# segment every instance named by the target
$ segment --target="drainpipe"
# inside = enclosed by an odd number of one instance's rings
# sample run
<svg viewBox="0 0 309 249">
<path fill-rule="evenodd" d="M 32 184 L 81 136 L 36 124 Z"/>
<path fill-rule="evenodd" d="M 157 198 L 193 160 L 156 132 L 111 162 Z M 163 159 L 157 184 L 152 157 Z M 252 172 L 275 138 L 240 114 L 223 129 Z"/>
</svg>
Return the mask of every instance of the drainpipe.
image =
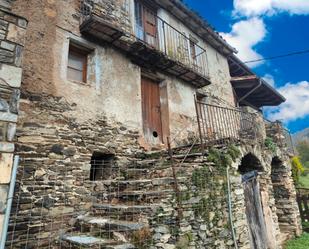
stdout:
<svg viewBox="0 0 309 249">
<path fill-rule="evenodd" d="M 15 185 L 16 179 L 17 170 L 19 161 L 19 156 L 15 156 L 14 159 L 13 167 L 12 172 L 10 184 L 9 191 L 7 199 L 7 203 L 4 221 L 3 223 L 3 227 L 1 236 L 0 249 L 5 249 L 5 244 L 7 236 L 7 232 L 8 228 L 10 215 L 11 211 L 12 202 L 13 198 Z"/>
<path fill-rule="evenodd" d="M 231 191 L 230 179 L 229 172 L 229 167 L 227 167 L 226 174 L 227 172 L 227 177 L 228 193 L 228 205 L 229 213 L 229 217 L 231 228 L 232 235 L 234 243 L 235 249 L 238 249 L 238 246 L 235 231 L 233 220 L 232 208 Z"/>
<path fill-rule="evenodd" d="M 257 86 L 246 94 L 241 98 L 238 100 L 238 104 L 239 106 L 240 102 L 244 100 L 258 89 L 262 86 L 262 81 L 263 80 L 259 79 L 259 83 L 258 86 Z"/>
</svg>

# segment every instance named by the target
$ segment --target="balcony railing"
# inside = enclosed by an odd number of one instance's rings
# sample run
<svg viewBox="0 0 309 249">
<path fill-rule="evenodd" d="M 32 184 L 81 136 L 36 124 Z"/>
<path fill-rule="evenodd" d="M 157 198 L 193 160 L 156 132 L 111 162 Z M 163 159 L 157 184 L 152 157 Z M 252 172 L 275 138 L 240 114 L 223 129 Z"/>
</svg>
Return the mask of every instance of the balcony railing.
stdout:
<svg viewBox="0 0 309 249">
<path fill-rule="evenodd" d="M 151 66 L 179 77 L 184 80 L 199 87 L 205 86 L 210 84 L 207 54 L 204 48 L 197 44 L 196 40 L 184 32 L 181 32 L 161 18 L 153 14 L 154 19 L 154 29 L 148 28 L 147 33 L 142 24 L 133 23 L 130 28 L 119 23 L 119 20 L 114 20 L 115 16 L 113 13 L 107 13 L 97 10 L 105 7 L 104 3 L 100 1 L 86 0 L 81 0 L 81 32 L 111 43 L 115 46 L 124 50 L 134 57 L 134 61 L 144 66 Z M 126 16 L 130 16 L 129 11 Z"/>
<path fill-rule="evenodd" d="M 257 115 L 252 113 L 247 112 L 234 108 L 228 108 L 204 103 L 196 100 L 196 105 L 197 117 L 199 126 L 199 130 L 201 142 L 202 145 L 207 146 L 218 144 L 222 144 L 229 143 L 233 141 L 237 141 L 241 139 L 255 140 L 259 138 L 257 120 Z"/>
<path fill-rule="evenodd" d="M 209 75 L 206 50 L 204 49 L 195 42 L 191 40 L 187 36 L 176 29 L 165 21 L 159 17 L 157 17 L 157 31 L 159 44 L 158 49 L 163 53 L 170 59 L 181 63 L 189 68 L 194 71 L 206 77 L 210 76 Z"/>
</svg>

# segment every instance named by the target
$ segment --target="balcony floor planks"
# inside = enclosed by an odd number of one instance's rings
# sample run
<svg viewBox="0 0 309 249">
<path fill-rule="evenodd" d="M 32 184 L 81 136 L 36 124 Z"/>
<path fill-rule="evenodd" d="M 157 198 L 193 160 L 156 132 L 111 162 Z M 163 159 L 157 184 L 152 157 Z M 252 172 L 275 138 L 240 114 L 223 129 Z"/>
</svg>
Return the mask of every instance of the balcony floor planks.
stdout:
<svg viewBox="0 0 309 249">
<path fill-rule="evenodd" d="M 139 40 L 133 39 L 129 39 L 125 41 L 121 38 L 128 35 L 123 31 L 106 21 L 102 18 L 97 16 L 92 15 L 83 21 L 80 27 L 81 33 L 84 35 L 89 35 L 107 43 L 112 43 L 116 47 L 128 53 L 134 63 L 147 68 L 153 68 L 161 70 L 177 77 L 199 88 L 210 84 L 210 79 L 206 76 L 204 76 L 178 61 L 173 60 L 157 49 L 150 46 Z"/>
</svg>

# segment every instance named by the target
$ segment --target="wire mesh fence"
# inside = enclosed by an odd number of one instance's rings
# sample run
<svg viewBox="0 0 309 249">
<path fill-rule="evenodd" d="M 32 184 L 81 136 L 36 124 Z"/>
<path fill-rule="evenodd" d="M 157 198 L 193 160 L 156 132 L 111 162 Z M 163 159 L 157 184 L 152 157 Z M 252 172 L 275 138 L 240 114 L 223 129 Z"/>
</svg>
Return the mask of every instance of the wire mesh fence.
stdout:
<svg viewBox="0 0 309 249">
<path fill-rule="evenodd" d="M 215 219 L 220 219 L 223 226 L 228 223 L 225 184 L 216 185 L 208 181 L 205 175 L 196 176 L 191 182 L 194 169 L 197 165 L 193 161 L 184 163 L 181 168 L 177 168 L 177 178 L 181 194 L 182 208 L 183 217 L 179 218 L 174 187 L 174 180 L 168 159 L 149 159 L 129 162 L 125 167 L 119 165 L 114 156 L 97 154 L 92 158 L 91 163 L 80 164 L 70 167 L 63 165 L 63 161 L 56 159 L 43 160 L 36 158 L 30 158 L 21 160 L 18 172 L 6 246 L 6 248 L 104 248 L 158 248 L 164 244 L 177 245 L 181 236 L 192 233 L 192 243 L 203 244 L 196 231 L 203 225 L 214 231 L 213 238 L 219 235 L 222 227 L 215 227 L 213 223 L 207 223 L 209 211 L 220 208 L 220 216 Z M 189 232 L 184 229 L 189 227 L 193 231 Z"/>
</svg>

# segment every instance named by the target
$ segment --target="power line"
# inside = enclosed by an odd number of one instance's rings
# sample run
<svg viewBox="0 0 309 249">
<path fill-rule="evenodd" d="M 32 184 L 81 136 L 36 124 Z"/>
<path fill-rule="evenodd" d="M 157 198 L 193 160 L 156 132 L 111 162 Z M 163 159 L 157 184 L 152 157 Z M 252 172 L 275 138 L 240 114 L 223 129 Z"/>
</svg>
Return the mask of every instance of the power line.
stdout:
<svg viewBox="0 0 309 249">
<path fill-rule="evenodd" d="M 302 50 L 304 51 L 299 51 L 286 54 L 275 56 L 263 58 L 262 59 L 252 60 L 244 62 L 242 62 L 246 64 L 251 63 L 263 61 L 276 59 L 281 58 L 297 55 L 309 53 L 309 50 Z"/>
</svg>

